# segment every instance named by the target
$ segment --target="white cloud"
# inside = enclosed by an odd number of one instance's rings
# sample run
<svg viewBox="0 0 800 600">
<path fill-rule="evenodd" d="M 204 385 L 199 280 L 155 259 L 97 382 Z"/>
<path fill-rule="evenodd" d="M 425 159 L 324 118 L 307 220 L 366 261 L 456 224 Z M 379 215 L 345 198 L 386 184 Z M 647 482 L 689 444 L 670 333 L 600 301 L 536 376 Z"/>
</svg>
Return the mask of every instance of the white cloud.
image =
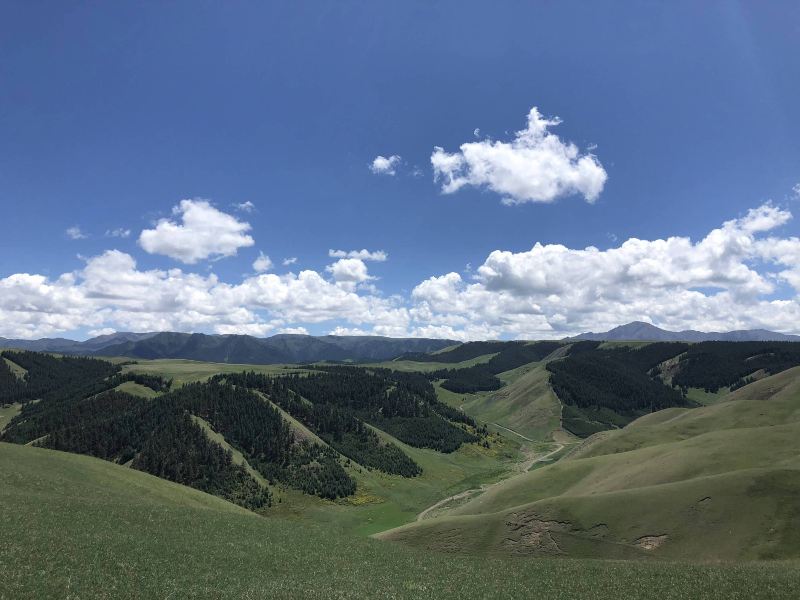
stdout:
<svg viewBox="0 0 800 600">
<path fill-rule="evenodd" d="M 73 226 L 68 228 L 65 232 L 68 238 L 75 240 L 84 239 L 88 238 L 88 234 L 84 233 L 79 226 Z"/>
<path fill-rule="evenodd" d="M 117 228 L 112 230 L 106 230 L 105 237 L 122 238 L 128 238 L 131 233 L 131 229 Z"/>
<path fill-rule="evenodd" d="M 274 267 L 273 263 L 271 259 L 266 255 L 262 252 L 259 252 L 259 255 L 253 263 L 252 266 L 253 270 L 260 273 L 268 271 Z"/>
<path fill-rule="evenodd" d="M 109 335 L 116 333 L 116 329 L 109 327 L 105 327 L 107 328 L 95 329 L 91 330 L 88 332 L 91 337 L 95 337 Z"/>
<path fill-rule="evenodd" d="M 368 270 L 363 260 L 356 258 L 343 258 L 326 267 L 326 271 L 330 273 L 338 286 L 351 291 L 355 289 L 357 285 L 375 279 L 368 274 Z"/>
<path fill-rule="evenodd" d="M 388 259 L 388 255 L 384 250 L 379 250 L 372 252 L 365 249 L 348 251 L 329 249 L 328 253 L 329 257 L 336 258 L 354 258 L 367 261 L 383 262 Z"/>
<path fill-rule="evenodd" d="M 386 157 L 378 154 L 373 160 L 369 167 L 373 174 L 388 175 L 392 176 L 396 174 L 396 171 L 401 162 L 401 157 L 398 155 L 393 155 Z"/>
<path fill-rule="evenodd" d="M 350 328 L 338 326 L 333 329 L 329 331 L 329 335 L 338 336 L 355 336 L 370 335 L 371 332 L 358 328 Z"/>
<path fill-rule="evenodd" d="M 466 186 L 485 188 L 501 195 L 505 204 L 516 204 L 530 202 L 549 203 L 567 195 L 580 194 L 589 202 L 594 202 L 599 196 L 607 179 L 607 173 L 593 154 L 582 154 L 574 144 L 562 140 L 547 130 L 561 122 L 558 118 L 544 118 L 535 106 L 529 111 L 527 127 L 517 133 L 511 142 L 486 140 L 463 143 L 458 152 L 450 153 L 437 146 L 431 156 L 435 182 L 441 182 L 442 193 L 451 194 Z"/>
<path fill-rule="evenodd" d="M 309 335 L 309 331 L 304 327 L 285 327 L 278 330 L 278 333 L 284 334 L 303 335 Z"/>
<path fill-rule="evenodd" d="M 238 211 L 250 213 L 255 209 L 255 205 L 250 201 L 247 201 L 243 203 L 236 203 L 233 205 Z"/>
<path fill-rule="evenodd" d="M 479 268 L 471 283 L 455 272 L 421 282 L 411 293 L 416 303 L 411 317 L 438 325 L 486 326 L 491 332 L 518 337 L 558 337 L 587 330 L 601 331 L 632 320 L 648 320 L 669 329 L 721 330 L 762 327 L 782 331 L 795 331 L 800 313 L 800 241 L 796 238 L 761 238 L 757 236 L 785 224 L 791 217 L 789 212 L 768 204 L 752 210 L 740 219 L 728 221 L 696 242 L 682 236 L 650 241 L 631 238 L 617 247 L 602 251 L 595 248 L 571 249 L 564 246 L 536 244 L 527 252 L 493 251 Z M 776 290 L 775 279 L 794 285 L 794 299 L 768 299 Z M 774 274 L 757 266 L 767 260 L 783 268 Z"/>
<path fill-rule="evenodd" d="M 256 337 L 265 337 L 278 332 L 275 329 L 275 324 L 271 322 L 256 322 L 250 323 L 219 324 L 215 328 L 215 332 L 222 335 L 248 335 Z"/>
<path fill-rule="evenodd" d="M 405 331 L 409 322 L 408 310 L 395 299 L 387 299 L 356 293 L 352 286 L 329 281 L 317 272 L 311 271 L 281 275 L 267 273 L 250 276 L 238 284 L 222 283 L 215 274 L 204 275 L 185 272 L 180 269 L 158 270 L 139 270 L 133 257 L 116 249 L 88 259 L 84 268 L 52 280 L 42 275 L 16 274 L 0 279 L 0 336 L 34 338 L 86 328 L 143 331 L 212 331 L 218 333 L 248 333 L 254 335 L 265 335 L 288 323 L 303 324 L 335 320 L 378 327 L 385 331 Z M 361 277 L 354 270 L 350 283 L 357 283 Z M 346 276 L 345 271 L 338 271 L 340 276 Z"/>
<path fill-rule="evenodd" d="M 297 263 L 297 257 L 288 257 L 283 259 L 282 264 L 284 266 L 289 266 Z"/>
<path fill-rule="evenodd" d="M 245 233 L 251 229 L 250 224 L 238 220 L 234 217 L 215 208 L 206 200 L 188 200 L 183 200 L 173 210 L 173 214 L 181 217 L 181 223 L 162 218 L 156 225 L 155 229 L 143 230 L 139 238 L 139 244 L 148 253 L 165 255 L 188 264 L 193 264 L 204 259 L 234 256 L 239 248 L 255 245 L 253 238 Z"/>
<path fill-rule="evenodd" d="M 795 184 L 792 189 L 792 198 L 796 200 L 800 200 L 800 182 L 796 184 Z"/>
<path fill-rule="evenodd" d="M 800 321 L 800 238 L 779 234 L 792 217 L 788 210 L 767 203 L 712 230 L 698 241 L 683 237 L 648 240 L 632 238 L 603 251 L 593 247 L 576 249 L 556 244 L 536 244 L 525 252 L 495 250 L 469 275 L 447 273 L 422 280 L 407 297 L 381 296 L 362 258 L 340 258 L 321 273 L 309 270 L 285 274 L 259 273 L 232 285 L 213 275 L 178 270 L 140 270 L 132 256 L 114 249 L 87 259 L 84 268 L 52 279 L 40 274 L 18 273 L 0 279 L 0 336 L 32 338 L 82 330 L 201 331 L 266 335 L 328 321 L 339 332 L 460 339 L 525 338 L 557 338 L 587 330 L 601 331 L 632 320 L 645 320 L 669 329 L 723 330 L 761 328 L 797 333 Z"/>
</svg>

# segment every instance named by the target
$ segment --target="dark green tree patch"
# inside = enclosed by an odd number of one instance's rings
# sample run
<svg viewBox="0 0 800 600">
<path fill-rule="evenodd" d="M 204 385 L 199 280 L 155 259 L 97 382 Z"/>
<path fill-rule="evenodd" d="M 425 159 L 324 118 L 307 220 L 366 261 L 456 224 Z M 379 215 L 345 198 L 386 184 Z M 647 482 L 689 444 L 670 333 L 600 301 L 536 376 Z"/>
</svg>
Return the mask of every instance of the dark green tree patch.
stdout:
<svg viewBox="0 0 800 600">
<path fill-rule="evenodd" d="M 800 342 L 703 342 L 689 346 L 686 352 L 680 359 L 678 372 L 673 378 L 673 384 L 685 389 L 690 388 L 700 388 L 710 392 L 715 392 L 722 388 L 735 385 L 745 385 L 741 381 L 760 370 L 770 375 L 775 374 L 800 364 Z"/>
<path fill-rule="evenodd" d="M 679 391 L 664 384 L 653 371 L 657 365 L 683 352 L 688 345 L 676 343 L 657 343 L 634 349 L 623 347 L 611 349 L 585 348 L 577 353 L 570 352 L 567 357 L 548 363 L 551 386 L 565 407 L 563 418 L 564 427 L 578 436 L 584 437 L 600 430 L 623 426 L 641 415 L 673 406 L 694 406 Z"/>
</svg>

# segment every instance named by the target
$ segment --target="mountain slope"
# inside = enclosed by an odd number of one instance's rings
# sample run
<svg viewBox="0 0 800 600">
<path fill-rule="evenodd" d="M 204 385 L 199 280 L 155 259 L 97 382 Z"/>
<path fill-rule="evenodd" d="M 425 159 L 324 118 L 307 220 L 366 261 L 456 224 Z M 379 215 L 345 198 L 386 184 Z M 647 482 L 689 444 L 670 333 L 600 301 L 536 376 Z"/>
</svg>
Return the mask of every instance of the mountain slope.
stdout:
<svg viewBox="0 0 800 600">
<path fill-rule="evenodd" d="M 459 408 L 469 415 L 482 422 L 493 424 L 510 429 L 527 438 L 539 440 L 549 440 L 560 427 L 561 404 L 549 385 L 549 373 L 546 369 L 547 360 L 561 357 L 564 350 L 554 352 L 548 359 L 530 363 L 498 375 L 505 385 L 497 391 L 472 394 L 456 394 L 438 386 L 437 393 L 452 406 Z"/>
<path fill-rule="evenodd" d="M 717 405 L 693 409 L 670 409 L 644 417 L 621 430 L 605 432 L 592 437 L 565 460 L 506 481 L 444 516 L 384 533 L 383 537 L 421 547 L 457 550 L 492 555 L 510 554 L 627 557 L 659 556 L 664 558 L 729 560 L 800 557 L 800 509 L 795 500 L 800 491 L 800 366 L 741 388 Z"/>
<path fill-rule="evenodd" d="M 800 572 L 794 564 L 686 565 L 662 563 L 539 560 L 524 563 L 446 556 L 343 535 L 339 530 L 257 516 L 212 496 L 93 458 L 0 443 L 0 519 L 2 598 L 78 597 L 83 598 L 132 597 L 300 598 L 427 597 L 433 598 L 520 597 L 553 600 L 572 598 L 595 600 L 630 597 L 630 590 L 637 589 L 637 597 L 671 600 L 688 597 L 722 598 L 791 598 L 800 584 Z"/>
<path fill-rule="evenodd" d="M 197 333 L 158 332 L 142 333 L 119 332 L 95 337 L 82 342 L 61 338 L 30 340 L 0 338 L 0 347 L 45 352 L 107 356 L 121 356 L 146 359 L 160 359 L 175 358 L 214 362 L 245 364 L 267 364 L 300 363 L 323 361 L 380 361 L 389 360 L 407 353 L 428 353 L 452 346 L 455 341 L 421 338 L 393 338 L 378 336 L 316 336 L 293 334 L 280 334 L 265 339 L 244 335 L 212 335 Z"/>
<path fill-rule="evenodd" d="M 732 331 L 728 332 L 703 332 L 692 330 L 687 330 L 676 332 L 665 330 L 645 322 L 637 321 L 616 327 L 604 333 L 587 332 L 568 339 L 575 340 L 618 341 L 683 341 L 690 342 L 713 341 L 800 341 L 800 336 L 784 334 L 761 329 Z"/>
<path fill-rule="evenodd" d="M 323 361 L 378 361 L 387 360 L 408 352 L 429 352 L 452 345 L 453 341 L 418 338 L 389 338 L 374 336 L 338 336 L 278 335 L 268 338 L 259 338 L 243 335 L 215 335 L 162 332 L 144 339 L 128 341 L 103 347 L 94 353 L 104 356 L 123 356 L 147 359 L 178 358 L 202 361 L 244 364 L 266 364 L 301 363 Z"/>
<path fill-rule="evenodd" d="M 125 342 L 133 342 L 154 336 L 157 332 L 144 333 L 118 332 L 94 337 L 82 342 L 63 338 L 43 338 L 35 340 L 28 340 L 0 338 L 0 348 L 12 348 L 24 350 L 76 354 L 81 353 L 89 354 L 104 347 Z"/>
</svg>

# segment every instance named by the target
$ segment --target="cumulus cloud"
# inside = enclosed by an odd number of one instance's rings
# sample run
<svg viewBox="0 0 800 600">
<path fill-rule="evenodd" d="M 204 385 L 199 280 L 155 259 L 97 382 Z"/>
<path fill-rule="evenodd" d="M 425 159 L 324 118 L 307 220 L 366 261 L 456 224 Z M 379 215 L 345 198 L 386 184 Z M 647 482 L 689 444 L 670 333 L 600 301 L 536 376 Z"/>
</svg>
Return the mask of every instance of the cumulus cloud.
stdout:
<svg viewBox="0 0 800 600">
<path fill-rule="evenodd" d="M 595 156 L 590 153 L 582 154 L 573 143 L 563 141 L 548 129 L 562 123 L 558 117 L 546 118 L 533 106 L 528 115 L 526 128 L 516 133 L 514 139 L 509 142 L 487 139 L 462 144 L 458 152 L 450 153 L 437 146 L 431 156 L 431 162 L 434 172 L 434 181 L 440 182 L 442 193 L 451 194 L 467 186 L 487 189 L 501 195 L 505 204 L 532 202 L 550 203 L 562 197 L 577 194 L 582 195 L 590 203 L 598 199 L 607 179 L 607 173 Z"/>
<path fill-rule="evenodd" d="M 106 230 L 105 237 L 120 238 L 128 238 L 131 233 L 131 229 L 117 228 L 112 230 Z"/>
<path fill-rule="evenodd" d="M 248 223 L 240 221 L 231 215 L 220 211 L 205 200 L 188 200 L 183 200 L 173 210 L 173 216 L 180 217 L 181 223 L 168 219 L 159 220 L 155 228 L 142 231 L 139 238 L 139 245 L 148 253 L 165 255 L 187 264 L 194 264 L 203 259 L 226 257 L 236 255 L 238 248 L 254 246 L 254 239 L 245 233 L 252 229 Z"/>
<path fill-rule="evenodd" d="M 117 330 L 153 331 L 212 331 L 218 333 L 244 333 L 262 336 L 288 324 L 313 323 L 336 320 L 382 328 L 386 331 L 405 331 L 409 323 L 408 310 L 397 301 L 360 294 L 313 271 L 281 275 L 265 273 L 245 278 L 240 284 L 230 284 L 220 281 L 217 276 L 185 272 L 180 269 L 158 270 L 139 270 L 132 256 L 116 250 L 112 250 L 88 259 L 83 269 L 51 279 L 42 275 L 16 274 L 0 279 L 0 336 L 32 338 L 83 328 L 100 329 L 113 326 Z M 361 277 L 351 272 L 351 281 L 357 282 Z M 339 276 L 347 277 L 346 270 L 337 270 Z"/>
<path fill-rule="evenodd" d="M 649 240 L 631 238 L 605 250 L 538 243 L 522 253 L 495 249 L 470 274 L 443 273 L 421 281 L 408 296 L 381 296 L 362 258 L 341 257 L 321 273 L 305 269 L 296 274 L 256 273 L 235 284 L 223 282 L 214 274 L 191 273 L 181 269 L 141 270 L 132 256 L 114 249 L 87 259 L 83 268 L 51 279 L 41 274 L 19 273 L 0 278 L 0 336 L 32 338 L 79 330 L 204 331 L 266 335 L 328 321 L 339 332 L 460 339 L 525 338 L 558 338 L 588 330 L 604 330 L 632 320 L 644 320 L 669 329 L 722 330 L 760 328 L 797 333 L 800 320 L 800 238 L 779 233 L 793 216 L 787 209 L 767 203 L 721 224 L 699 239 L 678 236 Z"/>
<path fill-rule="evenodd" d="M 268 271 L 273 268 L 273 263 L 271 259 L 266 255 L 262 252 L 259 252 L 259 255 L 253 263 L 252 266 L 253 270 L 257 272 L 264 272 Z"/>
<path fill-rule="evenodd" d="M 800 200 L 800 183 L 798 183 L 793 186 L 792 191 L 792 198 L 796 200 Z"/>
<path fill-rule="evenodd" d="M 65 232 L 68 238 L 74 240 L 84 239 L 88 238 L 88 234 L 84 233 L 79 226 L 73 226 L 68 228 Z"/>
<path fill-rule="evenodd" d="M 378 154 L 373 160 L 369 167 L 373 174 L 388 175 L 392 176 L 396 174 L 396 171 L 401 162 L 401 157 L 398 155 L 391 155 L 387 157 Z"/>
<path fill-rule="evenodd" d="M 284 266 L 289 266 L 297 263 L 297 257 L 288 257 L 283 259 L 282 264 Z"/>
<path fill-rule="evenodd" d="M 365 249 L 347 251 L 330 249 L 328 252 L 329 257 L 336 258 L 354 258 L 367 261 L 383 262 L 388 259 L 388 255 L 384 250 L 379 250 L 372 252 Z"/>
<path fill-rule="evenodd" d="M 603 330 L 633 320 L 648 320 L 670 329 L 719 330 L 762 327 L 784 331 L 796 331 L 800 305 L 800 239 L 758 236 L 781 226 L 791 218 L 791 213 L 767 203 L 711 231 L 696 243 L 684 236 L 648 241 L 633 238 L 603 252 L 596 248 L 572 249 L 557 244 L 536 244 L 527 252 L 494 251 L 489 255 L 470 282 L 455 273 L 430 278 L 413 289 L 412 296 L 416 302 L 412 315 L 436 325 L 485 325 L 492 331 L 516 337 L 558 337 L 586 330 Z M 776 290 L 776 278 L 794 286 L 795 296 L 790 299 L 769 299 Z M 776 273 L 758 267 L 767 260 L 780 268 Z"/>
<path fill-rule="evenodd" d="M 368 270 L 363 260 L 356 258 L 343 258 L 326 267 L 326 271 L 330 273 L 338 286 L 344 289 L 350 290 L 354 290 L 357 285 L 370 281 L 375 278 L 368 274 Z"/>
</svg>

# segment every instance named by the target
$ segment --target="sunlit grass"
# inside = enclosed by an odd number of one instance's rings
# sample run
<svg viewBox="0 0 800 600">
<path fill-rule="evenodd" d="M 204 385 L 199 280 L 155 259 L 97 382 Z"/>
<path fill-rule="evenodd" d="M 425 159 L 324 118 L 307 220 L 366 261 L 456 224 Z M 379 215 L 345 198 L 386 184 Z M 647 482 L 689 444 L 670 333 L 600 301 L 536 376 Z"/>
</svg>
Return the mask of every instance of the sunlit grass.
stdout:
<svg viewBox="0 0 800 600">
<path fill-rule="evenodd" d="M 800 585 L 800 570 L 796 563 L 762 563 L 691 565 L 673 563 L 511 559 L 502 561 L 437 554 L 383 542 L 344 535 L 339 530 L 254 515 L 214 497 L 88 457 L 0 444 L 0 582 L 0 597 L 12 599 L 45 598 L 432 598 L 541 598 L 546 600 L 653 598 L 672 600 L 688 598 L 718 599 L 795 598 Z"/>
</svg>

